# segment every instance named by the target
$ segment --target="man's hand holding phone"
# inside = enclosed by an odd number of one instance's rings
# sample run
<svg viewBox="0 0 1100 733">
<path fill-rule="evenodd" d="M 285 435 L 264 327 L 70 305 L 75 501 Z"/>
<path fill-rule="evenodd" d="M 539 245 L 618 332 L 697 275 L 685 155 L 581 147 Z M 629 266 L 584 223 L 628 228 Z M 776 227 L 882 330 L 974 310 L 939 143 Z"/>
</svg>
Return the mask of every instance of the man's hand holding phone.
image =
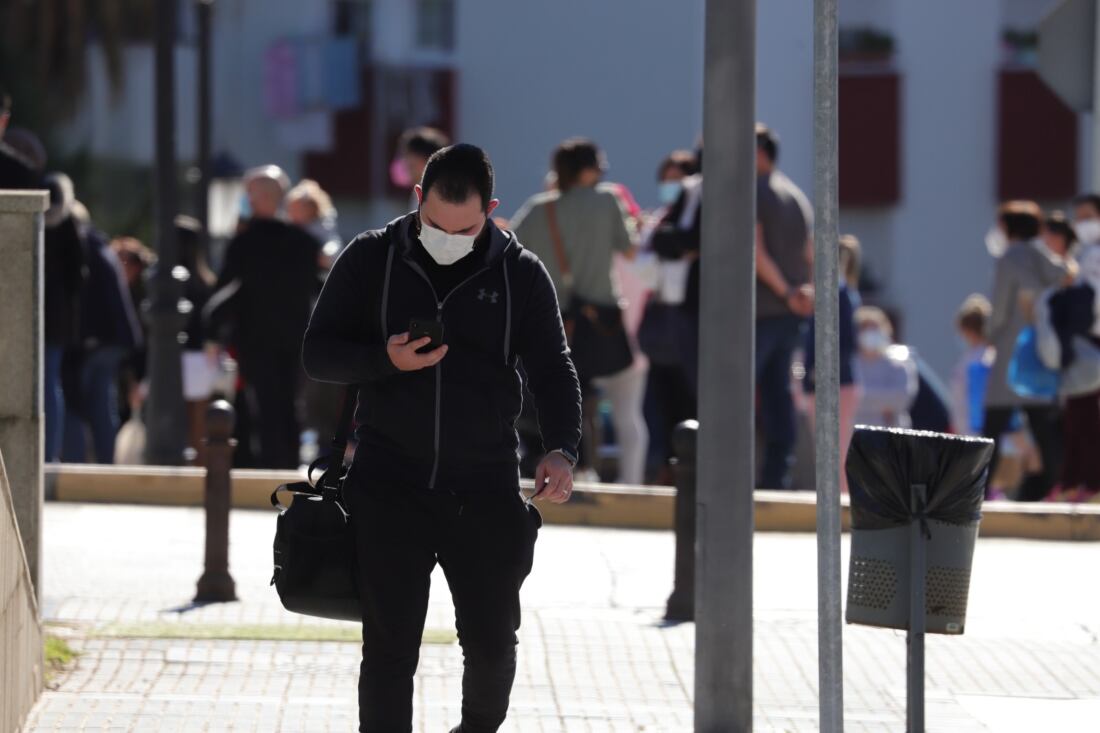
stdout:
<svg viewBox="0 0 1100 733">
<path fill-rule="evenodd" d="M 425 336 L 413 340 L 409 339 L 411 335 L 408 332 L 391 336 L 387 345 L 387 352 L 392 363 L 402 372 L 408 372 L 422 370 L 436 365 L 443 359 L 449 348 L 445 345 L 441 345 L 429 351 L 418 354 L 418 350 L 430 345 L 433 340 L 431 336 Z"/>
</svg>

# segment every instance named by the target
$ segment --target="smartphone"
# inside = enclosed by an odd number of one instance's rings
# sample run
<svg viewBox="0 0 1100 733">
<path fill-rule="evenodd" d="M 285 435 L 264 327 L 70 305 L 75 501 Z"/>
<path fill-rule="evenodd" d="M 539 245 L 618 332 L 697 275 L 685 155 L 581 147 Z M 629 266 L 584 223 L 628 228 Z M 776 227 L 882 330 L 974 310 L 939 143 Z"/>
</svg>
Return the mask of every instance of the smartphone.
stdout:
<svg viewBox="0 0 1100 733">
<path fill-rule="evenodd" d="M 418 349 L 417 353 L 425 353 L 436 349 L 443 345 L 443 323 L 434 319 L 414 319 L 410 320 L 409 331 L 410 343 L 426 337 L 431 338 L 431 342 L 422 348 Z"/>
</svg>

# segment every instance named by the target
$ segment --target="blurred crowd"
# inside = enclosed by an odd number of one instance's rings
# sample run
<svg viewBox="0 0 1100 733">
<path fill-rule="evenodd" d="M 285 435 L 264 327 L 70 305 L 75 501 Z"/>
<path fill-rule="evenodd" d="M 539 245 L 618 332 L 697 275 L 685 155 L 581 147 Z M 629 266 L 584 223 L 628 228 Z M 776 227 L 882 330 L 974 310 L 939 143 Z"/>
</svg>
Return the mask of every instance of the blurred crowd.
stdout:
<svg viewBox="0 0 1100 733">
<path fill-rule="evenodd" d="M 998 441 L 990 497 L 1086 501 L 1100 488 L 1100 365 L 1100 195 L 1076 198 L 1071 213 L 1044 212 L 1033 201 L 1003 203 L 985 242 L 992 259 L 990 298 L 973 294 L 961 305 L 954 327 L 961 348 L 958 364 L 945 383 L 902 337 L 901 318 L 866 285 L 861 242 L 848 234 L 839 239 L 840 449 L 845 452 L 856 424 L 984 435 Z M 670 152 L 656 163 L 659 206 L 644 210 L 625 186 L 608 180 L 609 162 L 595 141 L 572 137 L 551 152 L 544 188 L 508 217 L 495 220 L 542 259 L 555 283 L 584 393 L 585 431 L 577 477 L 633 484 L 671 483 L 674 426 L 698 415 L 700 225 L 704 182 L 702 145 Z M 337 426 L 344 389 L 304 379 L 299 357 L 301 335 L 327 272 L 344 246 L 332 200 L 314 180 L 292 183 L 277 166 L 265 165 L 246 172 L 236 235 L 215 249 L 198 221 L 182 215 L 175 220 L 180 257 L 173 271 L 189 304 L 180 337 L 189 462 L 203 464 L 205 407 L 216 396 L 236 402 L 239 465 L 290 469 L 310 461 Z M 45 234 L 45 336 L 46 454 L 48 461 L 142 462 L 146 367 L 144 310 L 149 280 L 161 263 L 140 240 L 100 232 L 65 174 L 48 171 L 44 148 L 31 132 L 8 126 L 10 101 L 0 111 L 0 188 L 46 188 L 51 195 Z M 757 127 L 756 369 L 759 487 L 811 489 L 815 373 L 812 208 L 806 196 L 781 170 L 779 136 L 761 124 Z M 412 192 L 430 156 L 450 142 L 439 130 L 420 126 L 401 136 L 389 173 L 393 185 Z M 536 416 L 528 408 L 518 423 L 527 475 L 541 455 Z"/>
</svg>

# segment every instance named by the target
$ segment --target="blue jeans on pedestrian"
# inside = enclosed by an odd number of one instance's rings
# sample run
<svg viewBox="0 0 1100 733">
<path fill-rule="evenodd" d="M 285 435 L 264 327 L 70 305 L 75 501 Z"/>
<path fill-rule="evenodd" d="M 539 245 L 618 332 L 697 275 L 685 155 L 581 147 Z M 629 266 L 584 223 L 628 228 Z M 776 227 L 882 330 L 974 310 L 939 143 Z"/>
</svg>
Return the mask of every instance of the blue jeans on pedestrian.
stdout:
<svg viewBox="0 0 1100 733">
<path fill-rule="evenodd" d="M 121 424 L 119 409 L 117 384 L 119 368 L 127 353 L 126 349 L 113 346 L 101 346 L 86 354 L 80 369 L 79 383 L 81 394 L 82 415 L 71 412 L 65 426 L 63 458 L 67 462 L 82 463 L 87 461 L 86 425 L 91 431 L 95 462 L 102 464 L 114 463 L 115 440 Z"/>
<path fill-rule="evenodd" d="M 65 420 L 65 404 L 61 376 L 61 367 L 64 350 L 62 346 L 45 345 L 44 384 L 45 438 L 45 462 L 56 462 L 60 456 Z"/>
<path fill-rule="evenodd" d="M 756 344 L 755 369 L 759 395 L 760 420 L 765 442 L 760 487 L 771 489 L 790 489 L 790 475 L 797 435 L 795 413 L 790 387 L 793 352 L 801 342 L 806 319 L 793 315 L 759 318 L 756 322 Z"/>
</svg>

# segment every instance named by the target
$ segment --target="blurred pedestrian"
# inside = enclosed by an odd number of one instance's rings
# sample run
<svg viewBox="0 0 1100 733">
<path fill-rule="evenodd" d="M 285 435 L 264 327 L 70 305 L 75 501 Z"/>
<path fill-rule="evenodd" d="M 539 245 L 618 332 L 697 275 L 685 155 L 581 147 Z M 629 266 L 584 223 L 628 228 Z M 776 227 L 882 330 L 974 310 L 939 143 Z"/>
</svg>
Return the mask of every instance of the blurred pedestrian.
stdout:
<svg viewBox="0 0 1100 733">
<path fill-rule="evenodd" d="M 303 179 L 287 193 L 286 208 L 288 220 L 293 224 L 305 230 L 321 243 L 321 268 L 327 272 L 345 244 L 339 233 L 337 226 L 337 212 L 331 198 L 315 180 Z"/>
<path fill-rule="evenodd" d="M 684 197 L 685 181 L 694 186 L 697 164 L 696 153 L 678 149 L 662 159 L 657 170 L 659 206 L 651 215 L 641 234 L 642 248 L 634 267 L 649 290 L 637 336 L 640 348 L 649 362 L 646 396 L 646 414 L 651 443 L 651 454 L 659 462 L 654 479 L 659 484 L 672 484 L 670 461 L 674 457 L 673 432 L 678 423 L 696 418 L 694 339 L 695 318 L 685 307 L 689 274 L 698 256 L 697 247 L 681 251 L 679 242 L 685 232 L 669 214 Z M 672 240 L 673 253 L 659 254 L 655 243 L 657 233 L 663 226 L 662 237 Z"/>
<path fill-rule="evenodd" d="M 840 458 L 843 467 L 854 430 L 856 413 L 861 399 L 861 388 L 857 378 L 857 349 L 855 331 L 855 312 L 861 305 L 858 289 L 860 269 L 861 247 L 859 240 L 850 234 L 839 237 L 838 259 L 841 276 L 839 284 L 839 326 L 838 339 L 839 361 L 839 402 Z M 803 390 L 812 398 L 806 401 L 807 414 L 812 431 L 816 420 L 816 356 L 814 323 L 812 319 L 806 331 L 805 348 L 805 376 L 803 380 Z M 847 477 L 845 471 L 841 471 L 841 490 L 847 494 Z"/>
<path fill-rule="evenodd" d="M 184 296 L 191 306 L 186 325 L 182 333 L 181 348 L 182 383 L 188 422 L 187 439 L 189 462 L 193 465 L 206 466 L 206 414 L 218 375 L 220 355 L 216 346 L 208 345 L 207 332 L 203 311 L 213 294 L 217 279 L 208 262 L 205 233 L 200 222 L 192 217 L 180 215 L 174 220 L 181 265 L 188 272 L 184 287 Z"/>
<path fill-rule="evenodd" d="M 124 279 L 128 289 L 132 306 L 139 315 L 139 323 L 142 333 L 142 346 L 135 349 L 130 358 L 122 366 L 122 382 L 125 398 L 123 418 L 127 422 L 134 412 L 139 411 L 145 398 L 146 356 L 145 346 L 148 342 L 147 322 L 143 315 L 147 294 L 146 272 L 156 263 L 156 257 L 152 250 L 135 237 L 123 236 L 111 240 L 110 246 L 121 264 Z"/>
<path fill-rule="evenodd" d="M 321 243 L 320 267 L 325 274 L 330 270 L 336 257 L 346 245 L 337 231 L 337 213 L 329 195 L 314 180 L 304 179 L 287 193 L 287 212 L 290 222 L 304 229 Z M 344 389 L 340 386 L 307 379 L 303 388 L 304 420 L 307 451 L 319 451 L 320 441 L 333 434 L 337 427 L 342 408 Z"/>
<path fill-rule="evenodd" d="M 278 218 L 287 191 L 285 175 L 276 166 L 265 166 L 246 172 L 245 181 L 251 217 L 246 227 L 229 242 L 214 294 L 205 309 L 208 315 L 218 314 L 232 330 L 231 340 L 236 346 L 253 432 L 254 449 L 264 468 L 298 468 L 300 436 L 297 402 L 301 387 L 300 354 L 301 338 L 309 318 L 312 301 L 320 286 L 319 263 L 321 244 L 307 232 Z M 230 339 L 218 327 L 207 336 L 223 343 Z"/>
<path fill-rule="evenodd" d="M 1073 226 L 1080 245 L 1076 252 L 1076 258 L 1079 264 L 1081 275 L 1085 280 L 1094 283 L 1100 283 L 1100 194 L 1090 193 L 1077 197 L 1074 202 L 1074 217 Z"/>
<path fill-rule="evenodd" d="M 636 231 L 613 187 L 600 184 L 607 164 L 603 153 L 594 142 L 579 137 L 562 142 L 553 152 L 552 165 L 558 190 L 538 194 L 529 199 L 511 219 L 513 230 L 522 243 L 544 262 L 553 280 L 565 320 L 575 322 L 584 317 L 597 324 L 592 328 L 605 334 L 602 342 L 589 344 L 573 354 L 584 395 L 584 437 L 578 472 L 579 480 L 599 480 L 596 473 L 600 432 L 597 425 L 599 389 L 607 391 L 612 402 L 623 403 L 625 435 L 619 437 L 627 444 L 631 466 L 644 465 L 645 449 L 637 450 L 643 436 L 648 439 L 641 410 L 645 382 L 626 374 L 633 364 L 633 354 L 624 353 L 623 364 L 614 373 L 592 374 L 584 366 L 619 357 L 610 353 L 626 337 L 620 301 L 621 293 L 611 267 L 615 252 L 634 257 Z M 572 344 L 576 347 L 575 331 Z"/>
<path fill-rule="evenodd" d="M 66 349 L 80 345 L 80 302 L 87 271 L 78 224 L 73 214 L 74 191 L 71 179 L 63 173 L 53 173 L 46 176 L 45 183 L 50 195 L 50 204 L 45 214 L 44 257 L 44 321 L 45 363 L 44 367 L 45 417 L 45 462 L 56 462 L 60 458 L 64 434 L 65 398 L 62 382 L 62 362 Z"/>
<path fill-rule="evenodd" d="M 911 427 L 910 408 L 919 390 L 919 377 L 916 365 L 906 348 L 895 348 L 893 325 L 884 312 L 877 307 L 863 306 L 856 311 L 855 320 L 859 352 L 857 365 L 862 396 L 854 419 L 857 425 L 906 428 Z"/>
<path fill-rule="evenodd" d="M 1036 501 L 1045 497 L 1057 481 L 1060 467 L 1060 419 L 1058 407 L 1053 399 L 1023 396 L 1015 391 L 1009 383 L 1009 370 L 1021 332 L 1033 322 L 1036 299 L 1048 288 L 1067 281 L 1070 271 L 1066 262 L 1046 249 L 1039 240 L 1043 211 L 1032 201 L 1010 201 L 999 206 L 997 224 L 987 237 L 987 249 L 1004 253 L 996 261 L 989 328 L 990 340 L 996 352 L 986 393 L 983 435 L 996 440 L 1005 433 L 1018 409 L 1026 414 L 1028 428 L 1040 453 L 1042 469 L 1027 476 L 1018 491 L 1018 500 Z M 995 498 L 1004 494 L 1004 487 L 991 486 L 988 495 Z M 990 475 L 996 474 L 997 447 Z"/>
<path fill-rule="evenodd" d="M 790 487 L 790 471 L 796 439 L 796 420 L 791 392 L 791 370 L 794 351 L 800 345 L 807 319 L 813 312 L 812 260 L 813 256 L 812 234 L 813 220 L 812 208 L 802 191 L 776 167 L 779 155 L 778 135 L 759 123 L 756 129 L 757 210 L 756 215 L 756 343 L 755 366 L 759 397 L 759 415 L 765 442 L 760 484 L 762 488 L 785 489 Z"/>
<path fill-rule="evenodd" d="M 70 355 L 77 371 L 75 382 L 76 399 L 67 399 L 63 461 L 70 463 L 83 463 L 89 459 L 87 433 L 91 435 L 92 457 L 97 464 L 114 464 L 116 438 L 121 425 L 119 393 L 120 371 L 123 364 L 143 343 L 143 333 L 125 278 L 121 262 L 111 248 L 107 237 L 95 226 L 83 205 L 78 200 L 73 206 L 87 267 L 87 282 L 82 292 L 80 312 L 80 344 L 72 348 Z"/>
<path fill-rule="evenodd" d="M 390 167 L 391 182 L 398 188 L 410 191 L 412 209 L 417 208 L 418 202 L 412 188 L 420 183 L 427 162 L 431 155 L 450 144 L 450 140 L 446 134 L 436 128 L 424 126 L 407 129 L 401 136 L 398 142 L 396 155 Z"/>
<path fill-rule="evenodd" d="M 1092 282 L 1083 274 L 1067 287 L 1053 288 L 1044 294 L 1036 314 L 1036 327 L 1040 337 L 1051 338 L 1055 345 L 1054 364 L 1060 371 L 1059 393 L 1063 399 L 1062 447 L 1062 468 L 1058 483 L 1048 496 L 1048 500 L 1086 501 L 1100 493 L 1100 452 L 1096 448 L 1100 443 L 1100 312 L 1100 281 Z M 1043 235 L 1047 248 L 1071 261 L 1077 248 L 1077 233 L 1058 211 L 1046 218 Z"/>
<path fill-rule="evenodd" d="M 0 189 L 33 189 L 41 186 L 41 170 L 35 171 L 35 164 L 24 155 L 11 146 L 5 138 L 11 117 L 13 104 L 11 96 L 0 88 Z"/>
<path fill-rule="evenodd" d="M 952 421 L 955 432 L 964 435 L 982 435 L 985 393 L 995 353 L 989 342 L 987 333 L 992 307 L 986 297 L 980 294 L 973 294 L 966 299 L 959 309 L 955 321 L 956 332 L 963 352 L 952 373 L 951 384 L 952 402 Z"/>
</svg>

